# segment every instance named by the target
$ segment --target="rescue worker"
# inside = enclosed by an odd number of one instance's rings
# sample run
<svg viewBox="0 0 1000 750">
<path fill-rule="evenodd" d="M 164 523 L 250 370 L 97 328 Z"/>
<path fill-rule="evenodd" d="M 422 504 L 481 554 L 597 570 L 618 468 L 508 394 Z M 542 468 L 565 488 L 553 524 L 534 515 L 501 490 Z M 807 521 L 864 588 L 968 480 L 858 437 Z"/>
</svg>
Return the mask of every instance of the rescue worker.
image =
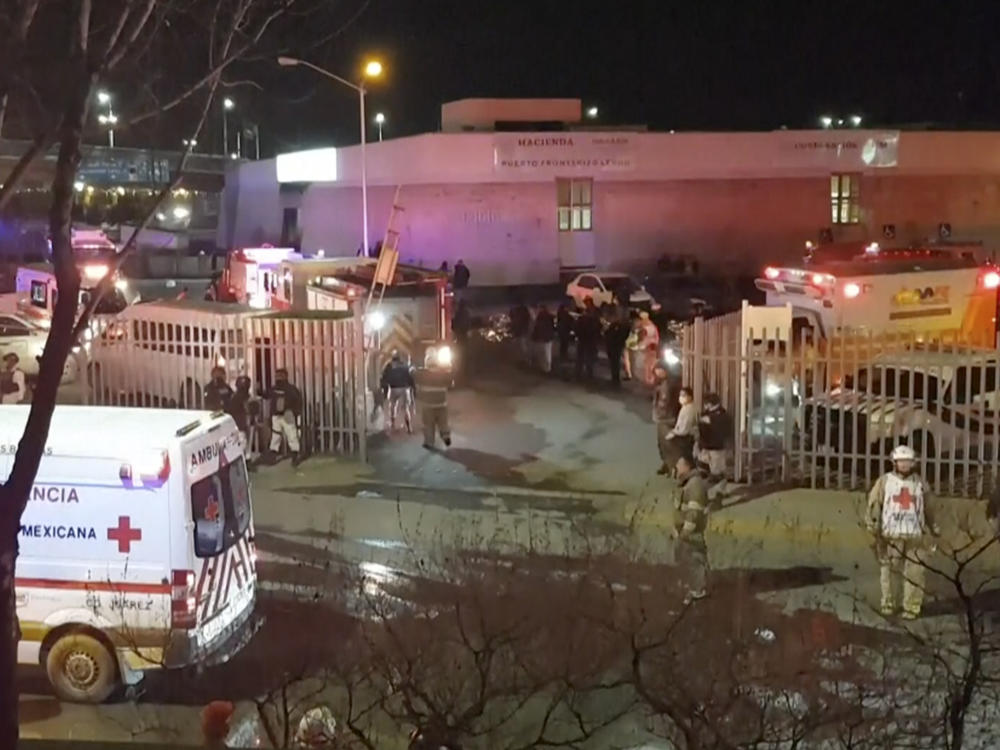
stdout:
<svg viewBox="0 0 1000 750">
<path fill-rule="evenodd" d="M 300 719 L 293 741 L 293 747 L 309 750 L 332 747 L 336 737 L 336 721 L 330 708 L 323 706 L 317 706 L 305 712 Z"/>
<path fill-rule="evenodd" d="M 687 604 L 707 596 L 708 559 L 705 531 L 707 525 L 708 503 L 707 491 L 694 459 L 690 454 L 683 454 L 677 459 L 675 467 L 678 483 L 674 493 L 676 556 L 677 565 L 681 567 L 686 589 L 683 603 Z"/>
<path fill-rule="evenodd" d="M 661 362 L 654 369 L 654 387 L 652 405 L 652 421 L 656 425 L 658 450 L 661 460 L 661 465 L 657 472 L 662 475 L 670 472 L 669 456 L 667 440 L 670 430 L 674 412 L 673 405 L 676 401 L 673 396 L 666 365 Z"/>
<path fill-rule="evenodd" d="M 206 747 L 211 748 L 227 748 L 226 741 L 230 731 L 230 722 L 234 713 L 234 705 L 228 701 L 217 700 L 207 704 L 201 712 L 201 725 Z"/>
<path fill-rule="evenodd" d="M 18 366 L 19 358 L 17 354 L 10 352 L 3 356 L 4 367 L 0 372 L 0 404 L 19 404 L 24 400 L 27 390 L 25 372 Z"/>
<path fill-rule="evenodd" d="M 659 332 L 655 324 L 650 318 L 650 314 L 645 311 L 641 311 L 640 318 L 639 345 L 643 355 L 643 380 L 648 385 L 653 383 L 654 375 L 654 369 L 659 359 Z"/>
<path fill-rule="evenodd" d="M 394 430 L 396 426 L 397 411 L 402 407 L 405 427 L 408 433 L 412 433 L 412 398 L 415 385 L 413 374 L 413 369 L 408 362 L 404 362 L 402 355 L 394 349 L 390 360 L 385 367 L 382 374 L 380 386 L 388 403 L 388 410 L 390 418 L 390 429 Z"/>
<path fill-rule="evenodd" d="M 279 368 L 275 375 L 275 382 L 265 395 L 269 403 L 272 434 L 269 449 L 272 460 L 277 456 L 284 441 L 292 455 L 292 465 L 297 466 L 300 462 L 300 445 L 297 420 L 301 413 L 302 405 L 301 393 L 298 388 L 289 382 L 287 368 Z"/>
<path fill-rule="evenodd" d="M 234 392 L 226 381 L 226 373 L 224 367 L 219 366 L 212 368 L 210 381 L 203 390 L 203 405 L 205 409 L 212 411 L 224 411 L 231 414 L 230 408 Z"/>
<path fill-rule="evenodd" d="M 424 367 L 416 370 L 414 377 L 416 388 L 416 399 L 421 415 L 424 437 L 423 444 L 426 449 L 434 449 L 438 432 L 447 448 L 451 446 L 451 434 L 448 419 L 448 389 L 451 383 L 451 370 L 440 362 L 439 350 L 429 349 L 425 357 Z"/>
<path fill-rule="evenodd" d="M 928 509 L 930 494 L 928 485 L 915 470 L 916 454 L 910 446 L 898 445 L 891 454 L 893 470 L 880 477 L 875 483 L 868 496 L 866 519 L 867 530 L 874 536 L 875 549 L 880 565 L 881 602 L 880 611 L 885 616 L 891 616 L 899 610 L 897 592 L 902 574 L 902 618 L 910 620 L 919 617 L 923 600 L 925 571 L 921 556 L 928 546 L 929 537 L 937 532 Z"/>
</svg>

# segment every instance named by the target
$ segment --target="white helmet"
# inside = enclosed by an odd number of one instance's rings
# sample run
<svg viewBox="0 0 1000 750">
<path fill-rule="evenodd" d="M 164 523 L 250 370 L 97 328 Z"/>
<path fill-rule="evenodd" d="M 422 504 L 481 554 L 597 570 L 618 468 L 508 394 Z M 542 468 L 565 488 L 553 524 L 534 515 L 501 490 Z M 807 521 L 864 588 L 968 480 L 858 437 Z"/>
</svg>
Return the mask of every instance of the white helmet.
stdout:
<svg viewBox="0 0 1000 750">
<path fill-rule="evenodd" d="M 903 460 L 916 461 L 916 453 L 909 445 L 899 445 L 893 449 L 890 459 L 894 462 Z"/>
<path fill-rule="evenodd" d="M 317 748 L 326 747 L 334 741 L 336 733 L 336 722 L 330 709 L 325 706 L 317 706 L 305 712 L 301 718 L 294 738 L 297 748 Z"/>
</svg>

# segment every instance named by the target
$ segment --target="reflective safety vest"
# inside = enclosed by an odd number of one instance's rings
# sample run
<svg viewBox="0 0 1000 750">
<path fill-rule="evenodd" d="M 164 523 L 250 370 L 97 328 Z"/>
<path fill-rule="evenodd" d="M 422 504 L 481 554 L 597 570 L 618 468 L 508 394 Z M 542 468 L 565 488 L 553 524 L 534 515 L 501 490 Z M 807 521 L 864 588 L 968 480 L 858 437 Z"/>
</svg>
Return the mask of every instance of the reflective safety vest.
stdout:
<svg viewBox="0 0 1000 750">
<path fill-rule="evenodd" d="M 904 478 L 890 471 L 885 477 L 881 524 L 881 535 L 888 539 L 903 539 L 921 537 L 923 528 L 924 510 L 923 482 L 918 475 L 912 474 Z"/>
<path fill-rule="evenodd" d="M 424 407 L 446 407 L 448 390 L 451 384 L 452 376 L 449 371 L 421 368 L 414 371 L 414 379 L 416 386 L 416 399 L 419 406 Z"/>
</svg>

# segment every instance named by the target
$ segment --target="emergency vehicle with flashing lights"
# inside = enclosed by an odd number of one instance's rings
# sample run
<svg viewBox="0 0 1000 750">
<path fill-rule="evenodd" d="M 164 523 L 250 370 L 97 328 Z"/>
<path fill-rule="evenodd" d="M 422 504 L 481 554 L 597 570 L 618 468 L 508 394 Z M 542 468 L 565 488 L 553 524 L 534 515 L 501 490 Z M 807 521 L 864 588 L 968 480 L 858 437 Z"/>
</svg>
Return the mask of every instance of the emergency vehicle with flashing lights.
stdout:
<svg viewBox="0 0 1000 750">
<path fill-rule="evenodd" d="M 794 320 L 800 320 L 816 330 L 821 338 L 827 338 L 839 330 L 885 334 L 908 332 L 926 336 L 950 334 L 969 345 L 995 346 L 998 288 L 1000 284 L 1000 268 L 983 263 L 972 253 L 951 248 L 933 246 L 883 249 L 876 243 L 855 246 L 859 252 L 847 251 L 814 256 L 800 268 L 769 266 L 755 282 L 757 288 L 765 292 L 768 306 L 791 306 Z"/>
<path fill-rule="evenodd" d="M 260 624 L 255 618 L 256 574 L 251 497 L 240 435 L 232 418 L 220 412 L 59 405 L 55 408 L 43 456 L 19 528 L 20 553 L 16 568 L 16 608 L 22 634 L 18 647 L 18 663 L 42 666 L 60 700 L 103 702 L 121 685 L 136 685 L 148 670 L 220 663 L 245 646 Z M 0 477 L 8 477 L 28 414 L 28 406 L 0 406 Z"/>
<path fill-rule="evenodd" d="M 283 261 L 294 259 L 302 259 L 302 255 L 293 248 L 278 247 L 263 245 L 259 247 L 243 248 L 231 251 L 227 257 L 227 265 L 218 283 L 220 301 L 234 302 L 263 310 L 272 307 L 272 299 L 279 292 L 280 268 Z"/>
<path fill-rule="evenodd" d="M 15 292 L 0 295 L 0 310 L 11 312 L 16 311 L 35 320 L 42 327 L 48 328 L 58 297 L 57 282 L 53 267 L 49 264 L 27 264 L 18 267 L 15 278 Z M 138 299 L 124 278 L 116 278 L 114 287 L 101 301 L 94 315 L 109 315 L 117 313 Z M 86 304 L 90 298 L 91 291 L 110 271 L 106 262 L 94 261 L 79 265 L 81 277 L 80 304 Z"/>
</svg>

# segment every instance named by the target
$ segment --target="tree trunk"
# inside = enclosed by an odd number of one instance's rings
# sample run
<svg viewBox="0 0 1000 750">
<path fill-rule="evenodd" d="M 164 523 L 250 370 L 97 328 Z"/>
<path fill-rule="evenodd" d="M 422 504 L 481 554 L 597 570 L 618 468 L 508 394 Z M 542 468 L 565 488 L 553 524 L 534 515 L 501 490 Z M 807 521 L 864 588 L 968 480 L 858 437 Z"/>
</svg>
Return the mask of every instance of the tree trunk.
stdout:
<svg viewBox="0 0 1000 750">
<path fill-rule="evenodd" d="M 80 159 L 80 147 L 92 80 L 87 78 L 71 89 L 60 136 L 60 148 L 53 181 L 49 221 L 54 267 L 59 293 L 49 333 L 41 360 L 38 379 L 27 423 L 19 444 L 10 476 L 0 490 L 0 748 L 16 748 L 18 739 L 17 646 L 20 635 L 16 612 L 15 573 L 20 522 L 45 446 L 65 362 L 72 348 L 81 280 L 72 253 L 70 233 L 75 176 Z"/>
</svg>

